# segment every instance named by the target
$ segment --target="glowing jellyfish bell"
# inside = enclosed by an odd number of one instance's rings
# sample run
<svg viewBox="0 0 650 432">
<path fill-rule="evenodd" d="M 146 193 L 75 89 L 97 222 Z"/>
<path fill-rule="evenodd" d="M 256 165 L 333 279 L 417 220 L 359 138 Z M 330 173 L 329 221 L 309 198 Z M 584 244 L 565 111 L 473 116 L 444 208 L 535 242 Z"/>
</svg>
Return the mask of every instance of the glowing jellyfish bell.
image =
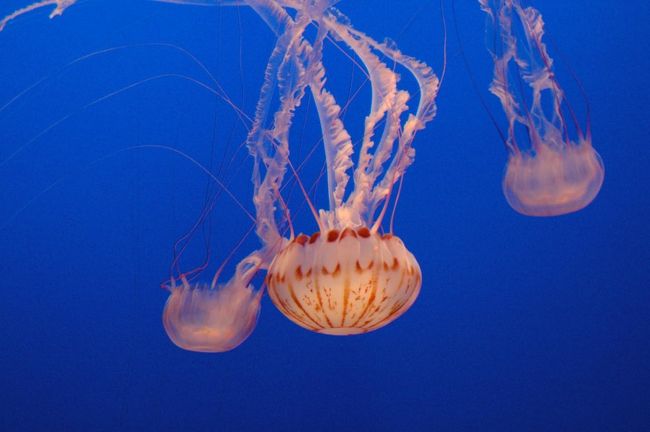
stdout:
<svg viewBox="0 0 650 432">
<path fill-rule="evenodd" d="M 503 192 L 510 206 L 520 213 L 532 216 L 554 216 L 578 211 L 591 203 L 599 192 L 604 179 L 604 168 L 601 158 L 593 147 L 588 118 L 586 132 L 583 132 L 554 75 L 553 63 L 542 40 L 544 32 L 544 25 L 541 14 L 532 7 L 523 8 L 518 0 L 479 0 L 481 7 L 489 16 L 488 28 L 496 33 L 495 39 L 497 43 L 492 52 L 494 63 L 494 77 L 490 89 L 500 100 L 509 123 L 508 133 L 505 139 L 509 154 L 503 182 Z M 517 141 L 516 132 L 519 128 L 526 132 L 530 147 L 522 148 Z M 571 138 L 566 116 L 572 119 L 577 138 Z M 530 93 L 529 100 L 524 96 L 526 92 Z"/>
<path fill-rule="evenodd" d="M 256 264 L 245 261 L 239 264 L 234 277 L 223 286 L 201 283 L 190 283 L 184 276 L 178 281 L 172 281 L 168 287 L 170 294 L 163 311 L 163 323 L 165 331 L 174 344 L 186 350 L 200 352 L 222 352 L 234 349 L 250 336 L 256 325 L 260 309 L 260 303 L 263 291 L 254 289 L 250 282 L 258 268 Z"/>
<path fill-rule="evenodd" d="M 274 260 L 267 275 L 267 283 L 271 299 L 284 315 L 300 326 L 321 333 L 333 335 L 347 335 L 363 333 L 377 329 L 393 321 L 408 310 L 418 296 L 421 285 L 421 271 L 416 259 L 406 248 L 398 237 L 391 235 L 382 236 L 364 227 L 357 229 L 331 230 L 324 235 L 317 233 L 309 237 L 301 235 L 292 241 Z"/>
<path fill-rule="evenodd" d="M 503 190 L 509 204 L 520 213 L 532 216 L 553 216 L 575 212 L 589 205 L 598 194 L 604 179 L 604 168 L 601 158 L 588 141 L 578 144 L 569 143 L 563 146 L 553 146 L 547 141 L 536 145 L 534 155 L 523 152 L 510 155 L 503 182 Z"/>
</svg>

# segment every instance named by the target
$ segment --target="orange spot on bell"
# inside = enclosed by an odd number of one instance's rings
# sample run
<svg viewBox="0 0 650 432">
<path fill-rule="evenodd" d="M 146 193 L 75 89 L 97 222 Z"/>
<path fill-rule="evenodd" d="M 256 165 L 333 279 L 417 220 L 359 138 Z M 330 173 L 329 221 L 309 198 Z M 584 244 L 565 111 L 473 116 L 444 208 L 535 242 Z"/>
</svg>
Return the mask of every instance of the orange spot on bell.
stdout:
<svg viewBox="0 0 650 432">
<path fill-rule="evenodd" d="M 300 234 L 294 241 L 302 246 L 304 246 L 307 242 L 309 239 L 309 237 L 304 234 Z"/>
<path fill-rule="evenodd" d="M 366 268 L 363 268 L 359 260 L 357 260 L 355 264 L 356 270 L 358 272 L 362 272 L 366 270 L 370 270 L 374 266 L 374 262 L 375 261 L 371 260 Z"/>
<path fill-rule="evenodd" d="M 346 228 L 341 234 L 340 239 L 341 240 L 349 236 L 354 236 L 352 237 L 357 238 L 357 234 L 354 230 L 350 228 Z"/>
<path fill-rule="evenodd" d="M 370 237 L 371 234 L 368 228 L 366 227 L 362 227 L 357 230 L 358 235 L 363 238 L 367 238 Z"/>
<path fill-rule="evenodd" d="M 339 238 L 339 234 L 340 234 L 338 230 L 332 230 L 328 232 L 327 241 L 329 242 L 333 242 L 337 240 Z"/>
<path fill-rule="evenodd" d="M 316 232 L 310 237 L 309 242 L 311 244 L 315 243 L 320 236 L 320 232 Z"/>
</svg>

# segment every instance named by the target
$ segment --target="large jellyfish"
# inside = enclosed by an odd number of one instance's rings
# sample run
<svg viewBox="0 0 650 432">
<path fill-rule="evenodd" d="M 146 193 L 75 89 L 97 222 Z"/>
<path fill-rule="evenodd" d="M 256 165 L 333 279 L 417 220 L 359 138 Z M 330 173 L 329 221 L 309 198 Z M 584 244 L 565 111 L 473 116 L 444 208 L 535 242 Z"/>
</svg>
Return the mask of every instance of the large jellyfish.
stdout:
<svg viewBox="0 0 650 432">
<path fill-rule="evenodd" d="M 554 75 L 553 62 L 542 39 L 544 34 L 544 23 L 540 12 L 532 7 L 522 7 L 520 0 L 479 0 L 481 7 L 489 16 L 488 26 L 494 46 L 491 50 L 494 62 L 494 77 L 490 88 L 491 92 L 499 98 L 509 123 L 506 144 L 509 154 L 503 182 L 503 191 L 510 206 L 522 214 L 533 216 L 553 216 L 575 212 L 589 205 L 599 192 L 604 178 L 604 167 L 600 157 L 593 147 L 589 119 L 584 132 Z M 524 143 L 519 140 L 523 135 L 528 142 Z M 567 116 L 571 118 L 571 126 L 567 120 Z"/>
<path fill-rule="evenodd" d="M 312 46 L 304 41 L 297 58 L 303 63 L 305 76 L 319 114 L 327 163 L 329 209 L 319 211 L 316 217 L 320 231 L 310 236 L 302 234 L 293 239 L 275 258 L 271 264 L 266 279 L 271 299 L 281 312 L 298 325 L 320 333 L 339 335 L 363 333 L 382 327 L 402 315 L 415 301 L 421 287 L 421 273 L 417 262 L 398 237 L 388 234 L 381 237 L 378 233 L 393 187 L 414 159 L 412 144 L 415 135 L 435 115 L 435 103 L 439 82 L 429 67 L 389 46 L 378 43 L 350 26 L 346 17 L 325 2 L 314 2 L 304 11 L 299 11 L 293 26 L 299 25 L 301 32 L 310 20 L 316 22 L 319 32 Z M 356 167 L 352 161 L 354 148 L 340 116 L 340 108 L 332 94 L 325 89 L 325 70 L 321 60 L 323 43 L 328 35 L 346 44 L 362 62 L 372 86 L 372 103 L 364 125 L 364 132 Z M 419 86 L 419 104 L 415 113 L 410 113 L 403 124 L 401 118 L 408 110 L 409 92 L 398 89 L 399 77 L 379 56 L 387 58 L 402 66 L 413 75 Z M 352 168 L 353 187 L 347 195 L 346 190 Z M 384 121 L 380 139 L 375 139 L 375 131 Z M 292 20 L 285 13 L 283 21 L 288 23 Z"/>
<path fill-rule="evenodd" d="M 264 286 L 257 290 L 250 284 L 258 271 L 267 270 L 265 281 L 272 302 L 289 319 L 300 326 L 322 334 L 343 335 L 363 333 L 377 329 L 395 320 L 410 308 L 419 294 L 422 277 L 418 262 L 396 235 L 379 233 L 394 189 L 414 159 L 413 139 L 435 115 L 439 80 L 429 66 L 402 53 L 391 43 L 379 43 L 352 27 L 346 16 L 332 6 L 340 0 L 252 0 L 230 1 L 208 0 L 165 0 L 170 3 L 214 5 L 246 5 L 254 9 L 278 38 L 267 65 L 253 123 L 247 138 L 247 148 L 254 162 L 252 175 L 256 230 L 262 246 L 239 262 L 232 278 L 224 284 L 218 284 L 219 271 L 209 283 L 192 283 L 183 275 L 172 279 L 167 287 L 170 293 L 163 315 L 164 326 L 171 340 L 180 347 L 191 351 L 220 352 L 235 348 L 251 334 L 257 322 Z M 297 175 L 289 160 L 289 134 L 296 109 L 307 94 L 311 94 L 320 122 L 327 170 L 328 208 L 316 210 L 302 188 L 320 231 L 310 236 L 294 234 L 289 211 L 281 195 L 283 180 L 288 169 Z M 359 145 L 354 145 L 342 119 L 342 111 L 333 94 L 326 89 L 326 71 L 322 60 L 324 43 L 336 43 L 344 46 L 359 59 L 372 91 L 371 105 L 363 126 L 363 137 Z M 0 28 L 16 17 L 42 6 L 55 5 L 54 17 L 73 4 L 74 0 L 46 0 L 16 11 L 0 22 Z M 394 71 L 397 65 L 414 77 L 418 87 L 418 103 L 416 109 L 409 110 L 410 93 L 399 86 L 401 77 Z M 291 226 L 290 238 L 283 238 L 280 225 Z"/>
</svg>

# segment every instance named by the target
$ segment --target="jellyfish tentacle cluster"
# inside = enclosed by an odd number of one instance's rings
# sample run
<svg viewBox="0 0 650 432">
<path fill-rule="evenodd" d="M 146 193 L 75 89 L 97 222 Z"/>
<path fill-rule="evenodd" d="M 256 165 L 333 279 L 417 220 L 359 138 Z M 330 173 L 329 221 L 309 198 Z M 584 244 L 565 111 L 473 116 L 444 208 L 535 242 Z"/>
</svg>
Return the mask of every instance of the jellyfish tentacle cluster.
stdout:
<svg viewBox="0 0 650 432">
<path fill-rule="evenodd" d="M 552 60 L 543 41 L 544 25 L 541 13 L 533 7 L 523 7 L 519 0 L 478 0 L 482 9 L 488 16 L 488 30 L 495 33 L 496 46 L 490 48 L 494 63 L 494 76 L 490 89 L 499 99 L 508 120 L 507 146 L 509 155 L 502 186 L 507 200 L 511 207 L 520 213 L 532 216 L 553 216 L 575 212 L 589 205 L 600 191 L 604 178 L 604 168 L 601 158 L 593 147 L 589 121 L 584 132 L 555 77 Z M 517 138 L 517 131 L 520 127 L 526 132 L 529 146 L 525 148 Z"/>
</svg>

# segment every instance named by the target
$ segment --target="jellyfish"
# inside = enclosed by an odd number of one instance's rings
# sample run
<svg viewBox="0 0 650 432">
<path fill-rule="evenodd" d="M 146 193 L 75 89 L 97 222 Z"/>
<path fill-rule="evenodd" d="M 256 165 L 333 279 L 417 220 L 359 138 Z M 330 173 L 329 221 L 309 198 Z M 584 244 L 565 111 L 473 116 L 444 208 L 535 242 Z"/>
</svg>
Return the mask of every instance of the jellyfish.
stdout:
<svg viewBox="0 0 650 432">
<path fill-rule="evenodd" d="M 257 269 L 254 258 L 239 264 L 232 279 L 222 286 L 188 282 L 187 277 L 181 276 L 180 281 L 172 280 L 167 287 L 170 293 L 163 311 L 163 326 L 170 340 L 179 347 L 189 351 L 202 352 L 224 352 L 234 349 L 250 336 L 256 325 L 259 314 L 262 291 L 254 289 L 250 284 L 251 277 Z"/>
<path fill-rule="evenodd" d="M 292 322 L 314 332 L 331 335 L 354 335 L 376 330 L 396 320 L 414 304 L 422 286 L 422 272 L 415 257 L 392 231 L 383 233 L 382 226 L 394 190 L 415 158 L 414 137 L 434 118 L 440 81 L 428 65 L 403 53 L 391 42 L 378 42 L 353 27 L 347 17 L 333 6 L 340 0 L 258 0 L 226 1 L 166 0 L 169 4 L 244 5 L 251 7 L 275 34 L 276 41 L 269 58 L 246 145 L 253 162 L 252 176 L 255 230 L 261 246 L 238 263 L 233 276 L 226 283 L 219 283 L 220 269 L 210 283 L 193 282 L 183 274 L 172 278 L 165 286 L 170 292 L 163 313 L 164 328 L 172 341 L 183 349 L 202 352 L 222 352 L 236 348 L 251 334 L 257 323 L 265 288 L 273 304 Z M 372 90 L 370 109 L 363 123 L 363 136 L 359 144 L 354 144 L 343 120 L 341 105 L 326 87 L 328 74 L 323 63 L 323 48 L 326 43 L 336 43 L 358 59 Z M 290 132 L 296 110 L 309 94 L 316 109 L 322 135 L 326 166 L 328 207 L 316 210 L 290 161 Z M 318 228 L 312 235 L 295 234 L 290 210 L 282 197 L 282 187 L 287 170 L 291 172 L 302 190 Z M 416 109 L 408 108 L 412 96 L 400 83 L 400 75 L 394 70 L 397 65 L 413 77 L 418 87 Z M 71 6 L 74 1 L 43 1 L 13 13 L 3 23 L 42 6 L 56 4 L 57 9 Z M 257 289 L 251 283 L 259 271 L 267 271 L 263 286 Z"/>
<path fill-rule="evenodd" d="M 312 211 L 320 230 L 310 235 L 300 234 L 289 239 L 270 264 L 266 278 L 269 295 L 276 307 L 289 319 L 303 328 L 328 335 L 349 335 L 369 332 L 389 324 L 408 310 L 419 294 L 422 278 L 417 260 L 400 239 L 391 233 L 380 235 L 379 231 L 393 188 L 414 159 L 413 138 L 435 115 L 435 102 L 440 82 L 429 66 L 402 53 L 391 44 L 377 42 L 352 27 L 348 18 L 332 6 L 335 1 L 287 2 L 284 6 L 297 8 L 295 19 L 280 6 L 282 2 L 250 2 L 257 11 L 280 39 L 288 35 L 292 43 L 292 62 L 304 86 L 309 89 L 318 113 L 325 151 L 329 208 Z M 371 108 L 366 118 L 356 166 L 352 161 L 355 149 L 341 116 L 341 109 L 334 96 L 326 88 L 326 71 L 322 61 L 323 44 L 329 38 L 342 43 L 361 61 L 372 89 Z M 399 64 L 415 78 L 419 88 L 419 101 L 415 113 L 408 112 L 409 92 L 399 88 L 400 77 L 383 58 Z M 305 30 L 313 22 L 319 31 L 311 43 L 304 37 Z M 382 135 L 374 135 L 383 122 Z M 354 182 L 347 192 L 350 178 Z M 261 3 L 277 7 L 262 7 Z M 301 88 L 300 98 L 305 94 Z"/>
<path fill-rule="evenodd" d="M 581 127 L 573 110 L 555 76 L 553 62 L 543 41 L 544 23 L 541 13 L 533 7 L 524 8 L 519 0 L 479 0 L 481 8 L 488 16 L 488 30 L 494 31 L 494 47 L 490 50 L 494 61 L 494 75 L 490 90 L 500 101 L 508 121 L 508 132 L 504 140 L 508 151 L 508 159 L 502 184 L 503 191 L 509 205 L 518 212 L 530 216 L 553 216 L 575 212 L 589 205 L 600 191 L 604 178 L 604 167 L 600 156 L 593 147 L 588 113 L 585 132 Z M 571 118 L 572 126 L 567 122 L 567 117 Z"/>
</svg>

